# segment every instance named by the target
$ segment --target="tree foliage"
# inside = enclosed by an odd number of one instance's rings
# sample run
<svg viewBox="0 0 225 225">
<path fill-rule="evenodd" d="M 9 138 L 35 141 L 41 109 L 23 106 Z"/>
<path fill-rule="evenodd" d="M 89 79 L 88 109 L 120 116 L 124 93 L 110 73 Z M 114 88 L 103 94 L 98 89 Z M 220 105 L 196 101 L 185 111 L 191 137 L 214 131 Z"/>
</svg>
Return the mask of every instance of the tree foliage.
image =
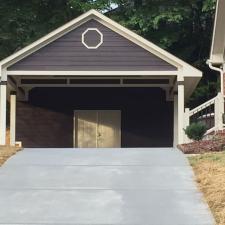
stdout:
<svg viewBox="0 0 225 225">
<path fill-rule="evenodd" d="M 37 39 L 59 26 L 82 13 L 82 11 L 75 9 L 71 10 L 70 6 L 67 0 L 4 0 L 0 0 L 0 24 L 1 22 L 0 31 L 0 58 L 3 58 L 9 55 L 32 42 Z"/>
<path fill-rule="evenodd" d="M 217 75 L 210 71 L 205 63 L 209 55 L 210 45 L 212 33 L 215 7 L 215 0 L 152 0 L 62 0 L 0 0 L 0 57 L 1 59 L 9 55 L 66 22 L 86 11 L 92 8 L 105 12 L 110 17 L 141 35 L 196 67 L 204 72 L 204 77 L 190 101 L 190 106 L 198 104 L 215 95 L 218 86 L 217 81 Z M 114 4 L 118 6 L 115 10 L 111 10 Z"/>
</svg>

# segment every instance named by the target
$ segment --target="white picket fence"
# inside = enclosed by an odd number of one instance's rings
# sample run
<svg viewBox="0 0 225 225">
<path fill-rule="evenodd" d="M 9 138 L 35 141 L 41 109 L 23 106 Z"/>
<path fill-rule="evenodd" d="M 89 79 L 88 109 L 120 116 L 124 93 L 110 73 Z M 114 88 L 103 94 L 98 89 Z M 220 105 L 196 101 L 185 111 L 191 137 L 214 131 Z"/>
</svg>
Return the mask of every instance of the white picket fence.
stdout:
<svg viewBox="0 0 225 225">
<path fill-rule="evenodd" d="M 194 122 L 198 122 L 200 121 L 206 124 L 207 128 L 207 133 L 205 134 L 208 134 L 214 131 L 222 130 L 225 126 L 223 119 L 224 109 L 224 97 L 222 93 L 217 93 L 219 94 L 215 97 L 202 104 L 195 108 L 191 110 L 188 108 L 185 109 L 184 120 L 184 128 L 185 128 L 190 124 Z M 190 142 L 190 141 L 186 135 L 185 138 L 184 142 L 186 143 Z"/>
</svg>

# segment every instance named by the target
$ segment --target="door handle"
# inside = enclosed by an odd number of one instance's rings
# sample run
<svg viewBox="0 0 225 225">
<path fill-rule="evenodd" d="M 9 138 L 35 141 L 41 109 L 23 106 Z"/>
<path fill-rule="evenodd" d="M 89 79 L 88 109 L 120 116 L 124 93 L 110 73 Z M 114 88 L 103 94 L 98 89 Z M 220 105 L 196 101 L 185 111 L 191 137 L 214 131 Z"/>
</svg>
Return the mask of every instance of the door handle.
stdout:
<svg viewBox="0 0 225 225">
<path fill-rule="evenodd" d="M 98 138 L 100 138 L 102 136 L 101 133 L 98 132 Z"/>
</svg>

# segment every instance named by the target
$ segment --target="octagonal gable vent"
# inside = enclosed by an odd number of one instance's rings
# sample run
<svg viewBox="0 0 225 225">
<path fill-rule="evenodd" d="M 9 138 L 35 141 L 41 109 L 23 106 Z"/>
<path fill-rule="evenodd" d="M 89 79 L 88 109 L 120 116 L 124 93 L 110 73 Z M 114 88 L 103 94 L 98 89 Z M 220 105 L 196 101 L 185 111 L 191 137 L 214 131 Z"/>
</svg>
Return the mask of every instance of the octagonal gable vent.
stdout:
<svg viewBox="0 0 225 225">
<path fill-rule="evenodd" d="M 89 28 L 85 30 L 82 34 L 82 42 L 85 47 L 89 49 L 96 49 L 102 45 L 103 41 L 103 34 L 96 28 Z"/>
</svg>

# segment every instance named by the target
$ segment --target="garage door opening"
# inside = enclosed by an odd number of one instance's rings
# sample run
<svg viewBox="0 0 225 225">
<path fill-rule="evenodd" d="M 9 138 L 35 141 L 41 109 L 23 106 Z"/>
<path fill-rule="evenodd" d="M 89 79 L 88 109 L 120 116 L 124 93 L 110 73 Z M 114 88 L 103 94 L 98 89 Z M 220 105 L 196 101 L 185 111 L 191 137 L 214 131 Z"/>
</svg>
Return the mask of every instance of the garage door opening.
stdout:
<svg viewBox="0 0 225 225">
<path fill-rule="evenodd" d="M 86 111 L 119 111 L 121 119 L 120 131 L 122 148 L 135 147 L 169 147 L 173 146 L 173 102 L 167 101 L 165 91 L 160 88 L 139 87 L 107 88 L 102 87 L 100 88 L 93 87 L 89 88 L 80 87 L 58 88 L 54 87 L 48 88 L 41 87 L 32 89 L 29 94 L 29 102 L 17 102 L 17 114 L 16 139 L 22 142 L 24 147 L 74 147 L 74 111 L 84 110 Z M 108 122 L 110 123 L 110 117 Z"/>
</svg>

